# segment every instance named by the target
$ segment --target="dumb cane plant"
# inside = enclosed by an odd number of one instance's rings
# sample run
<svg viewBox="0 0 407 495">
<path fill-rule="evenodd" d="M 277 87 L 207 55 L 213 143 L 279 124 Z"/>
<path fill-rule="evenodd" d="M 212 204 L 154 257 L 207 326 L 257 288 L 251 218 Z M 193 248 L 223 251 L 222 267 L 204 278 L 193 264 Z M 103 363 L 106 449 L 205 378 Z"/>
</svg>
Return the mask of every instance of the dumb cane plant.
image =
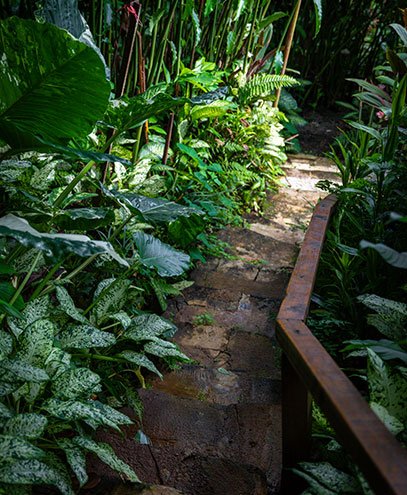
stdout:
<svg viewBox="0 0 407 495">
<path fill-rule="evenodd" d="M 170 282 L 188 269 L 190 258 L 150 233 L 165 231 L 182 218 L 199 217 L 199 210 L 97 184 L 98 164 L 107 160 L 128 164 L 127 160 L 104 154 L 110 144 L 105 138 L 96 151 L 85 137 L 106 111 L 110 92 L 103 64 L 95 51 L 54 26 L 11 18 L 0 23 L 0 85 L 2 97 L 0 105 L 0 137 L 3 141 L 1 171 L 2 216 L 0 220 L 0 460 L 0 494 L 28 494 L 35 484 L 54 485 L 61 493 L 69 494 L 87 482 L 86 454 L 91 452 L 135 483 L 138 479 L 132 468 L 119 459 L 111 447 L 92 438 L 98 426 L 118 430 L 133 421 L 117 410 L 117 406 L 129 405 L 140 414 L 140 405 L 135 391 L 137 381 L 146 386 L 142 369 L 162 376 L 157 366 L 161 360 L 169 365 L 188 360 L 169 339 L 177 328 L 163 318 L 142 311 L 146 288 L 166 278 L 167 292 L 176 292 L 181 286 Z M 110 138 L 111 143 L 126 131 L 161 111 L 181 103 L 162 94 L 155 99 L 129 99 L 117 108 L 117 124 Z"/>
</svg>

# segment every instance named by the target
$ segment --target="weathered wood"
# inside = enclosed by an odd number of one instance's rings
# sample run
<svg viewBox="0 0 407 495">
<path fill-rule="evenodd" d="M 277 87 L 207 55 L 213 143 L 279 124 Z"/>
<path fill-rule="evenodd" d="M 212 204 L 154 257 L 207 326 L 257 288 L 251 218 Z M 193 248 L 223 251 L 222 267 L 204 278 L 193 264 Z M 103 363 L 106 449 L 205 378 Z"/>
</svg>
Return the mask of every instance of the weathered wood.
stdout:
<svg viewBox="0 0 407 495">
<path fill-rule="evenodd" d="M 407 453 L 372 411 L 364 399 L 305 324 L 319 260 L 322 249 L 327 227 L 336 199 L 330 196 L 317 206 L 305 239 L 287 290 L 287 295 L 281 307 L 277 320 L 277 337 L 288 361 L 303 384 L 309 391 L 336 431 L 339 439 L 367 478 L 373 490 L 379 495 L 407 495 Z M 307 437 L 309 429 L 308 416 L 308 399 L 301 393 L 302 405 L 283 400 L 283 418 L 287 413 L 289 418 L 293 418 L 296 413 L 307 416 L 299 420 L 297 427 L 303 431 L 297 433 L 300 439 Z M 283 452 L 296 448 L 295 437 L 284 428 L 283 433 Z M 286 453 L 284 457 L 285 467 L 292 467 L 298 456 Z M 289 396 L 291 390 L 285 390 L 282 397 Z M 283 382 L 283 387 L 292 385 Z M 294 394 L 299 386 L 294 385 Z M 303 450 L 303 439 L 299 447 Z M 294 384 L 293 378 L 288 379 Z"/>
</svg>

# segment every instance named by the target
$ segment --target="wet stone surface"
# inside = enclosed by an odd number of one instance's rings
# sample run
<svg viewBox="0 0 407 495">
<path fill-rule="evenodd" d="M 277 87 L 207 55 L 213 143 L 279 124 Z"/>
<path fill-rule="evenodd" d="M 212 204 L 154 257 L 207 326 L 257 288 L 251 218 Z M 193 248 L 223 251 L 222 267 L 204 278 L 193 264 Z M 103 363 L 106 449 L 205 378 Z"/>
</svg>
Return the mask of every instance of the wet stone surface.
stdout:
<svg viewBox="0 0 407 495">
<path fill-rule="evenodd" d="M 234 260 L 212 260 L 197 267 L 192 274 L 195 284 L 184 292 L 183 296 L 171 301 L 166 316 L 174 320 L 179 329 L 173 340 L 195 361 L 176 370 L 165 373 L 163 380 L 153 379 L 149 389 L 140 391 L 144 409 L 142 429 L 152 442 L 148 445 L 138 445 L 133 438 L 140 424 L 128 429 L 121 435 L 109 435 L 109 440 L 123 459 L 133 467 L 143 481 L 158 486 L 142 492 L 128 492 L 158 495 L 270 495 L 279 493 L 281 462 L 280 354 L 274 335 L 275 319 L 314 205 L 324 193 L 315 189 L 315 181 L 332 175 L 332 170 L 324 159 L 313 157 L 296 157 L 286 166 L 287 176 L 279 193 L 270 198 L 270 205 L 263 216 L 250 216 L 249 227 L 228 229 L 219 236 L 230 244 Z M 104 476 L 113 479 L 117 475 L 103 467 Z M 99 463 L 92 461 L 97 470 Z"/>
</svg>

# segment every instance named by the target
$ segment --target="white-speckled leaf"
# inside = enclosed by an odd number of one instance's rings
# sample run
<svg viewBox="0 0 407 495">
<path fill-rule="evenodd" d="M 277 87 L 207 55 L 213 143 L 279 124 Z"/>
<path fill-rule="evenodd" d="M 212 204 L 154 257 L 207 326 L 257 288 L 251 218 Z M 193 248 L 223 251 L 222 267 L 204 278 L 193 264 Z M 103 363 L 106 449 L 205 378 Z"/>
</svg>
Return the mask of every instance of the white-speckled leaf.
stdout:
<svg viewBox="0 0 407 495">
<path fill-rule="evenodd" d="M 155 314 L 142 314 L 132 319 L 131 325 L 124 334 L 124 337 L 135 341 L 148 340 L 154 337 L 162 336 L 169 337 L 173 336 L 177 330 L 177 327 L 169 321 Z"/>
<path fill-rule="evenodd" d="M 360 493 L 359 485 L 356 479 L 331 465 L 330 463 L 326 462 L 310 463 L 312 462 L 302 462 L 300 465 L 301 469 L 293 469 L 294 472 L 303 478 L 309 483 L 313 493 L 320 495 L 347 494 L 356 494 Z"/>
<path fill-rule="evenodd" d="M 59 398 L 65 400 L 82 398 L 87 399 L 93 394 L 99 393 L 101 391 L 100 378 L 98 375 L 87 368 L 78 368 L 69 370 L 62 373 L 53 381 L 51 389 L 55 398 Z"/>
<path fill-rule="evenodd" d="M 125 475 L 131 482 L 140 482 L 136 474 L 131 467 L 118 458 L 110 445 L 100 442 L 96 442 L 88 437 L 78 436 L 73 439 L 74 443 L 86 450 L 95 454 L 103 462 L 113 469 Z"/>
<path fill-rule="evenodd" d="M 74 302 L 68 292 L 64 287 L 56 286 L 56 292 L 57 298 L 60 304 L 61 309 L 69 316 L 75 320 L 79 322 L 84 324 L 88 323 L 87 319 L 82 315 L 79 309 L 75 306 Z"/>
<path fill-rule="evenodd" d="M 13 346 L 13 340 L 11 336 L 6 332 L 2 330 L 0 330 L 0 359 L 2 359 L 6 357 L 12 352 Z"/>
<path fill-rule="evenodd" d="M 397 435 L 405 429 L 403 423 L 389 413 L 389 412 L 386 408 L 375 402 L 370 402 L 370 407 L 393 435 Z"/>
<path fill-rule="evenodd" d="M 9 419 L 4 426 L 4 433 L 8 435 L 19 437 L 23 437 L 31 439 L 35 439 L 42 436 L 44 432 L 48 422 L 46 417 L 42 415 L 34 413 L 21 413 Z"/>
<path fill-rule="evenodd" d="M 8 419 L 12 417 L 13 415 L 13 414 L 7 406 L 1 402 L 0 403 L 0 418 L 4 419 Z"/>
<path fill-rule="evenodd" d="M 15 359 L 6 358 L 0 362 L 0 369 L 2 380 L 13 382 L 23 381 L 34 382 L 43 382 L 49 380 L 49 376 L 43 369 L 32 365 L 22 359 L 15 358 Z"/>
<path fill-rule="evenodd" d="M 53 342 L 55 330 L 54 324 L 49 320 L 44 319 L 42 320 L 38 320 L 28 326 L 21 335 L 19 341 L 19 347 L 20 349 L 16 356 L 16 357 L 36 366 L 43 366 L 53 347 Z"/>
<path fill-rule="evenodd" d="M 111 333 L 99 330 L 96 328 L 89 325 L 70 325 L 58 335 L 59 342 L 62 348 L 66 349 L 71 348 L 76 349 L 80 349 L 98 347 L 108 347 L 116 343 L 116 337 Z"/>
<path fill-rule="evenodd" d="M 45 462 L 34 459 L 24 460 L 8 461 L 0 466 L 0 483 L 22 484 L 26 485 L 47 484 L 52 485 L 57 487 L 63 495 L 74 495 L 68 474 L 64 476 L 59 469 L 49 465 Z"/>
<path fill-rule="evenodd" d="M 125 359 L 131 363 L 136 365 L 140 367 L 143 367 L 156 374 L 162 379 L 162 375 L 151 360 L 146 356 L 144 354 L 138 353 L 134 351 L 129 350 L 125 350 L 117 355 L 117 356 Z"/>
<path fill-rule="evenodd" d="M 12 383 L 10 382 L 0 382 L 0 397 L 1 397 L 5 396 L 13 392 L 19 388 L 19 383 L 17 382 Z"/>
<path fill-rule="evenodd" d="M 127 423 L 123 418 L 119 423 L 116 416 L 118 412 L 108 406 L 100 407 L 98 401 L 85 401 L 69 400 L 65 401 L 57 399 L 49 399 L 44 405 L 44 409 L 54 416 L 67 421 L 82 420 L 89 424 L 93 427 L 101 425 L 104 425 L 120 431 L 118 424 L 129 424 L 132 423 L 130 419 L 123 415 L 120 416 L 126 419 Z"/>
<path fill-rule="evenodd" d="M 132 320 L 128 314 L 124 311 L 120 311 L 116 313 L 109 316 L 113 320 L 119 321 L 119 322 L 125 330 L 126 329 L 132 324 Z"/>
<path fill-rule="evenodd" d="M 59 348 L 53 347 L 49 355 L 46 360 L 45 365 L 45 369 L 48 375 L 54 379 L 62 373 L 71 367 L 71 355 Z"/>
<path fill-rule="evenodd" d="M 78 446 L 74 444 L 72 440 L 68 439 L 64 439 L 58 442 L 58 444 L 63 450 L 66 456 L 67 461 L 78 480 L 81 487 L 88 482 L 88 475 L 86 469 L 86 457 L 82 449 Z"/>
<path fill-rule="evenodd" d="M 386 364 L 372 349 L 368 348 L 368 381 L 371 401 L 376 403 L 387 409 L 390 415 L 393 416 L 403 423 L 407 421 L 407 409 L 405 406 L 407 403 L 407 382 L 406 377 L 395 368 Z"/>
<path fill-rule="evenodd" d="M 46 453 L 39 448 L 31 444 L 30 442 L 23 438 L 19 438 L 11 435 L 0 435 L 0 457 L 2 460 L 2 462 L 9 460 L 16 459 L 40 459 L 45 457 Z"/>
<path fill-rule="evenodd" d="M 125 304 L 127 299 L 126 295 L 127 291 L 131 284 L 131 281 L 126 279 L 122 280 L 114 280 L 110 279 L 110 283 L 106 285 L 100 290 L 101 284 L 105 284 L 106 280 L 100 283 L 95 294 L 96 303 L 92 310 L 92 319 L 98 324 L 102 322 L 113 313 L 117 313 Z"/>
<path fill-rule="evenodd" d="M 185 361 L 191 361 L 188 357 L 178 349 L 176 345 L 170 342 L 161 339 L 155 338 L 154 341 L 151 341 L 144 345 L 144 350 L 145 352 L 162 358 L 171 357 L 177 358 L 178 360 Z"/>
<path fill-rule="evenodd" d="M 50 302 L 48 296 L 43 296 L 45 297 L 38 298 L 28 303 L 22 312 L 23 318 L 19 319 L 15 318 L 8 318 L 8 323 L 13 332 L 14 336 L 18 338 L 25 328 L 37 320 L 43 319 L 47 317 L 49 313 L 50 309 Z"/>
</svg>

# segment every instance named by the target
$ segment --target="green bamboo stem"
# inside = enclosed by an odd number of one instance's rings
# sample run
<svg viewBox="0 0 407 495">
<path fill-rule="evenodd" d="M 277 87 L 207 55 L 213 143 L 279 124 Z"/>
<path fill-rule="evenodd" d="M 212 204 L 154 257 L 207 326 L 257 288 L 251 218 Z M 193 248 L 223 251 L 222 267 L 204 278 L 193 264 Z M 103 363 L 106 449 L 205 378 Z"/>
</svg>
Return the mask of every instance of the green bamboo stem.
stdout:
<svg viewBox="0 0 407 495">
<path fill-rule="evenodd" d="M 41 251 L 39 251 L 36 256 L 33 262 L 32 263 L 30 268 L 23 280 L 19 286 L 9 302 L 11 306 L 16 302 L 17 298 L 18 298 L 28 282 L 31 276 L 34 271 L 39 260 L 41 255 Z"/>
<path fill-rule="evenodd" d="M 260 1 L 262 0 L 257 0 L 256 2 L 252 20 L 250 28 L 249 36 L 247 45 L 245 55 L 243 67 L 243 72 L 246 76 L 247 73 L 248 65 L 249 52 L 253 51 L 252 50 L 252 46 L 255 27 L 255 26 L 257 19 L 258 10 L 260 6 Z"/>
</svg>

